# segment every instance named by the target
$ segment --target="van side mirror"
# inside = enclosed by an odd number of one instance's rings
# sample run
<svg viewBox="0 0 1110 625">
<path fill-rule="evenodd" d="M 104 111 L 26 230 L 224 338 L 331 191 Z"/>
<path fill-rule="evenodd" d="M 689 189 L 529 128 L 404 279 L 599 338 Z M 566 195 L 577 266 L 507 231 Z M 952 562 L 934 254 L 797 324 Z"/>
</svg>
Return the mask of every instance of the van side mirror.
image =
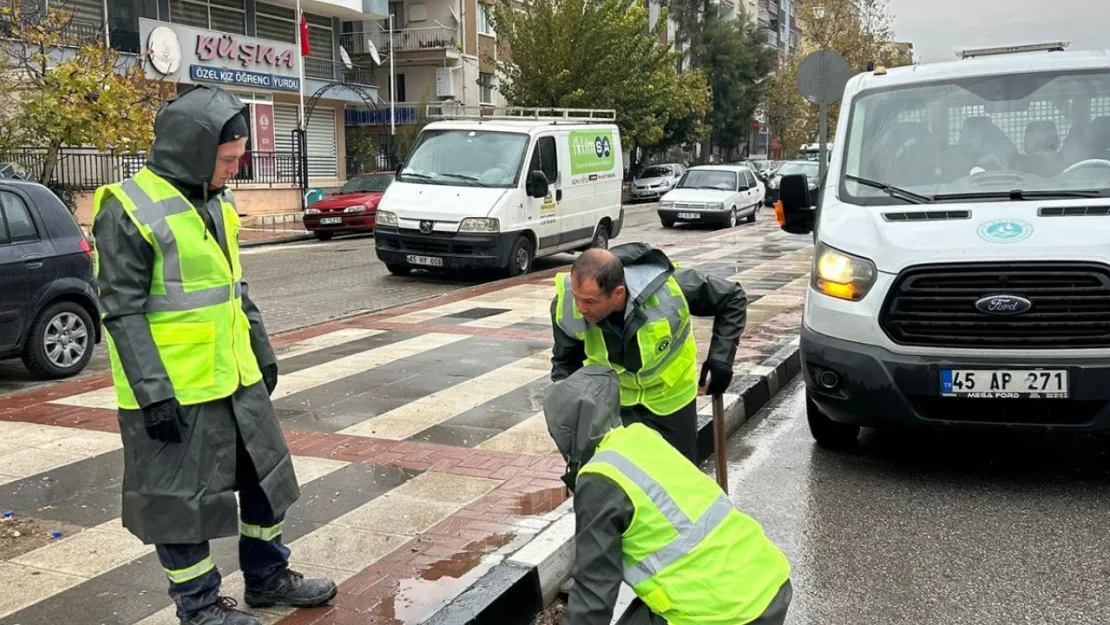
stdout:
<svg viewBox="0 0 1110 625">
<path fill-rule="evenodd" d="M 779 198 L 775 206 L 775 214 L 778 223 L 783 230 L 792 234 L 809 234 L 813 232 L 815 226 L 816 212 L 812 207 L 808 179 L 805 174 L 794 174 L 783 176 L 779 181 Z"/>
<path fill-rule="evenodd" d="M 549 183 L 544 173 L 540 170 L 532 170 L 529 174 L 526 180 L 526 192 L 530 197 L 537 198 L 542 198 L 546 197 L 549 191 Z"/>
</svg>

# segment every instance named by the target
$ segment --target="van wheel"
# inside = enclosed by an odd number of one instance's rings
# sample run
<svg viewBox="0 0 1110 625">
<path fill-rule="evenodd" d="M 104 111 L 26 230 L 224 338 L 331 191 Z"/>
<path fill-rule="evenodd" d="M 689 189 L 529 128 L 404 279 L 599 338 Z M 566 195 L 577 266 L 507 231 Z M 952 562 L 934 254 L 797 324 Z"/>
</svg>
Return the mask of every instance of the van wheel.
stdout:
<svg viewBox="0 0 1110 625">
<path fill-rule="evenodd" d="M 526 274 L 530 272 L 532 268 L 534 253 L 532 246 L 528 238 L 523 235 L 517 238 L 512 247 L 509 256 L 509 261 L 506 273 L 508 277 L 514 277 Z"/>
<path fill-rule="evenodd" d="M 393 275 L 400 276 L 406 276 L 410 275 L 412 271 L 412 267 L 403 266 L 394 264 L 386 263 L 385 265 L 387 270 Z"/>
<path fill-rule="evenodd" d="M 589 247 L 592 248 L 608 249 L 609 241 L 609 231 L 607 226 L 603 224 L 599 224 L 595 233 L 595 235 Z"/>
<path fill-rule="evenodd" d="M 93 322 L 88 312 L 80 305 L 74 302 L 65 301 L 54 304 L 42 311 L 31 326 L 22 358 L 24 365 L 39 379 L 58 379 L 76 375 L 86 367 L 93 353 L 94 337 Z"/>
<path fill-rule="evenodd" d="M 806 390 L 806 411 L 809 428 L 814 439 L 821 446 L 832 449 L 845 450 L 854 447 L 857 443 L 860 430 L 859 426 L 835 422 L 825 415 L 811 398 L 809 392 Z"/>
</svg>

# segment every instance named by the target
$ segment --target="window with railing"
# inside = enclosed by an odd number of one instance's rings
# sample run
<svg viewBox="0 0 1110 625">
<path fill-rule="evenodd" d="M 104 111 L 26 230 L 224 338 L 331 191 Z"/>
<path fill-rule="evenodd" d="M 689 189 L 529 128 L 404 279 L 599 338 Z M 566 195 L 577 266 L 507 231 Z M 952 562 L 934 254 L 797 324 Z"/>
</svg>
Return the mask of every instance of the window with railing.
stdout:
<svg viewBox="0 0 1110 625">
<path fill-rule="evenodd" d="M 246 34 L 246 12 L 244 0 L 169 0 L 169 22 L 210 30 L 235 34 Z"/>
<path fill-rule="evenodd" d="M 305 12 L 305 16 L 309 27 L 309 37 L 310 55 L 304 59 L 305 77 L 331 81 L 336 77 L 336 67 L 334 62 L 332 21 L 330 17 L 317 15 Z M 299 30 L 294 9 L 261 2 L 256 2 L 256 31 L 259 38 L 300 45 Z"/>
</svg>

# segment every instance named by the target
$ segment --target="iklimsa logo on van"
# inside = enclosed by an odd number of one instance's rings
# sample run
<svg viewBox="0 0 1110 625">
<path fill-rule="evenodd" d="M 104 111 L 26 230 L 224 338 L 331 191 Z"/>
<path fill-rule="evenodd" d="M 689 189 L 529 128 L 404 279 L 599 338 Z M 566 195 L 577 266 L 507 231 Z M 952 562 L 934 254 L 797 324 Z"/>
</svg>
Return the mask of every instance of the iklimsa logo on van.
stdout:
<svg viewBox="0 0 1110 625">
<path fill-rule="evenodd" d="M 615 156 L 614 152 L 616 148 L 611 131 L 588 130 L 586 131 L 573 131 L 569 134 L 571 175 L 605 172 L 611 170 L 615 164 Z"/>
</svg>

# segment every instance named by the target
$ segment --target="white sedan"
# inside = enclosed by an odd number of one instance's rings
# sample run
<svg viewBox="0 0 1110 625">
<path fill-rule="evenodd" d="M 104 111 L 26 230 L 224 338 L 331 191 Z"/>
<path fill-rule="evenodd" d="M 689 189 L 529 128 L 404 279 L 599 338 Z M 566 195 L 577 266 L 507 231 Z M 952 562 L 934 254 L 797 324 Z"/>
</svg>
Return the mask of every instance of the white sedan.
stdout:
<svg viewBox="0 0 1110 625">
<path fill-rule="evenodd" d="M 661 198 L 658 213 L 663 226 L 669 228 L 679 222 L 698 223 L 709 223 L 730 228 L 736 226 L 740 218 L 746 217 L 749 222 L 755 221 L 766 192 L 765 186 L 749 167 L 740 165 L 705 165 L 689 168 L 676 187 Z"/>
</svg>

